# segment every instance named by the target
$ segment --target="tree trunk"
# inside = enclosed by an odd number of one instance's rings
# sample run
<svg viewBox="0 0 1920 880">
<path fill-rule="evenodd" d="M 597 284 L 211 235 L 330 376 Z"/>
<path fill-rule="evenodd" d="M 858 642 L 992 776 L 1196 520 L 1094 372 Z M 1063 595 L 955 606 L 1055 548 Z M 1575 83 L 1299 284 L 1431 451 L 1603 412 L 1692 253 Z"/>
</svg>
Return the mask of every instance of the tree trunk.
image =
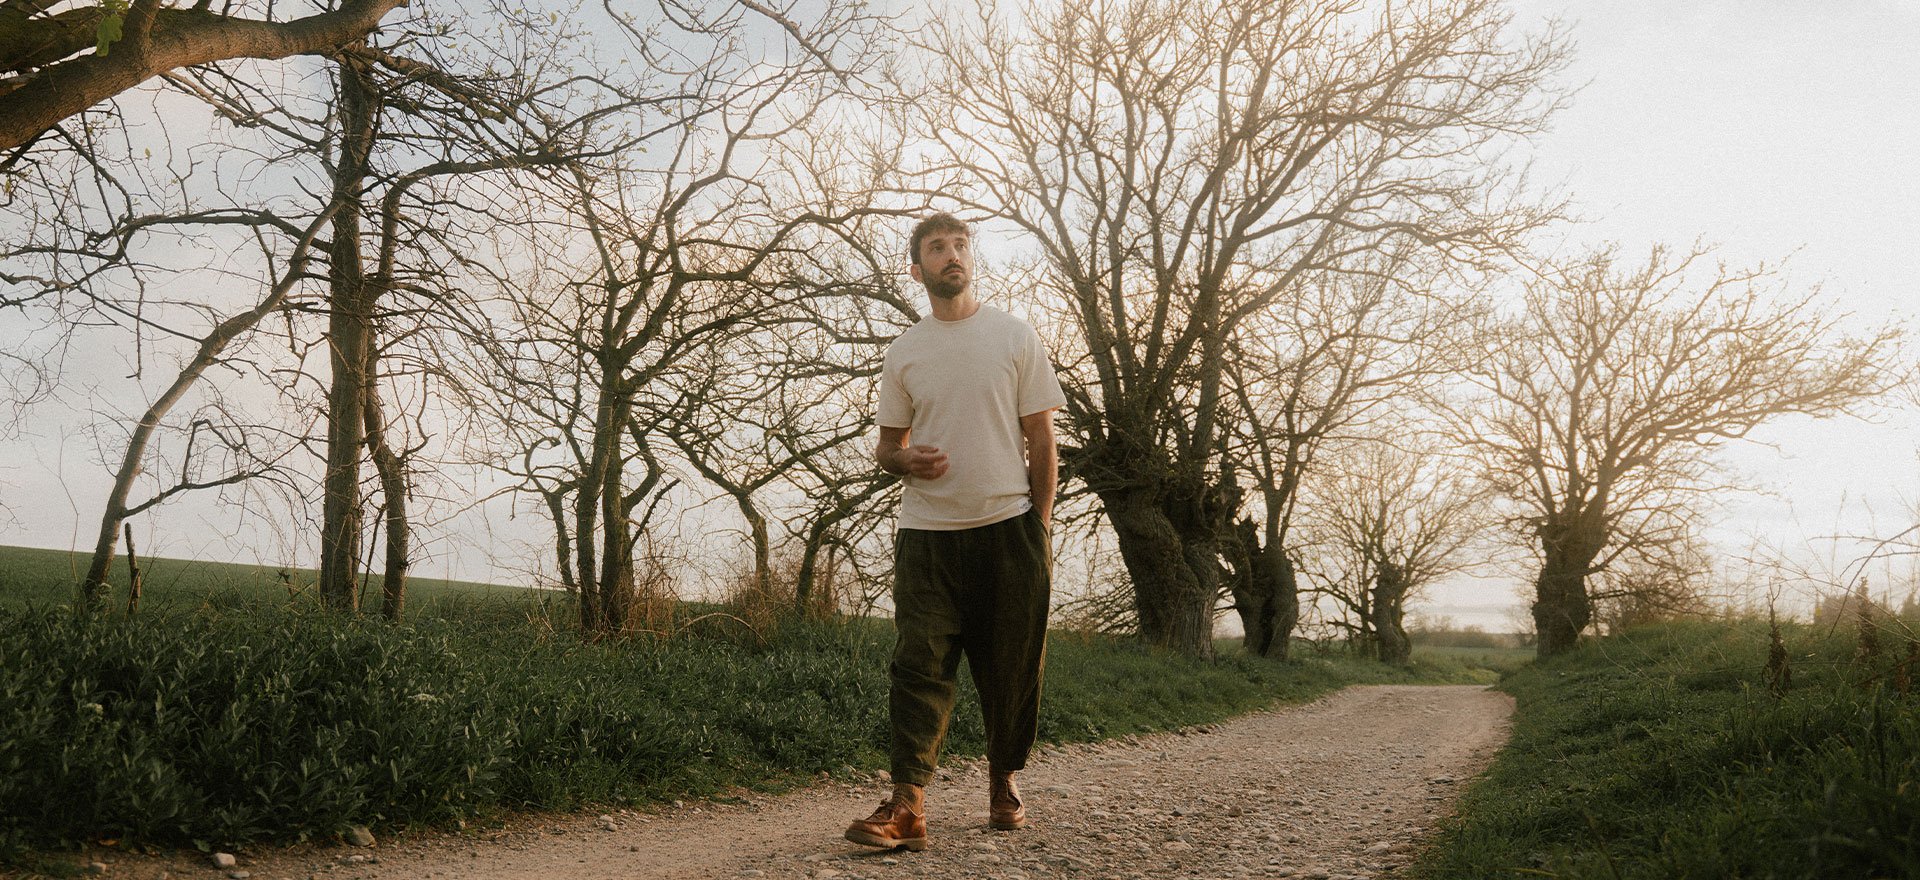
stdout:
<svg viewBox="0 0 1920 880">
<path fill-rule="evenodd" d="M 1216 536 L 1196 530 L 1190 521 L 1184 534 L 1173 517 L 1144 489 L 1130 488 L 1099 493 L 1134 587 L 1134 604 L 1144 642 L 1198 658 L 1212 658 L 1212 607 L 1219 580 L 1219 548 Z"/>
<path fill-rule="evenodd" d="M 737 491 L 734 496 L 737 506 L 748 523 L 753 550 L 755 588 L 762 597 L 771 597 L 773 593 L 771 562 L 770 535 L 765 516 L 761 514 L 749 491 Z"/>
<path fill-rule="evenodd" d="M 364 395 L 364 416 L 367 445 L 379 477 L 385 504 L 386 539 L 382 597 L 382 614 L 387 620 L 398 621 L 403 613 L 406 583 L 409 569 L 410 526 L 407 513 L 407 492 L 403 462 L 393 450 L 386 436 L 386 425 L 377 382 L 376 358 L 371 346 L 366 371 L 369 380 Z"/>
<path fill-rule="evenodd" d="M 1579 636 L 1592 620 L 1593 606 L 1585 587 L 1592 564 L 1601 548 L 1592 531 L 1566 526 L 1550 526 L 1540 529 L 1544 561 L 1536 583 L 1536 599 L 1532 609 L 1537 635 L 1537 656 L 1544 658 L 1570 651 L 1577 645 Z"/>
<path fill-rule="evenodd" d="M 1295 570 L 1276 536 L 1270 535 L 1263 544 L 1257 526 L 1250 520 L 1241 520 L 1233 532 L 1235 580 L 1232 585 L 1233 597 L 1245 631 L 1244 650 L 1255 655 L 1283 660 L 1288 658 L 1291 633 L 1298 620 L 1298 597 Z"/>
<path fill-rule="evenodd" d="M 1404 571 L 1394 563 L 1382 561 L 1376 575 L 1371 604 L 1371 630 L 1379 661 L 1396 665 L 1404 665 L 1409 662 L 1411 650 L 1410 638 L 1404 628 L 1404 604 L 1407 587 Z"/>
<path fill-rule="evenodd" d="M 598 591 L 600 603 L 598 614 L 601 633 L 618 634 L 627 628 L 634 597 L 633 544 L 623 501 L 622 472 L 617 451 L 621 436 L 620 427 L 624 424 L 625 408 L 620 407 L 606 442 L 613 447 L 611 465 L 604 470 L 600 489 L 601 549 L 601 583 Z"/>
<path fill-rule="evenodd" d="M 360 462 L 365 435 L 366 367 L 370 353 L 371 319 L 366 301 L 368 292 L 361 252 L 362 187 L 366 178 L 376 110 L 364 69 L 356 61 L 344 60 L 338 64 L 341 140 L 334 176 L 334 197 L 341 206 L 334 218 L 331 256 L 329 333 L 332 377 L 328 400 L 328 449 L 324 479 L 319 592 L 324 605 L 341 610 L 355 610 L 359 597 L 357 563 L 361 527 Z"/>
<path fill-rule="evenodd" d="M 1271 626 L 1272 640 L 1262 652 L 1262 656 L 1283 660 L 1290 656 L 1291 634 L 1299 620 L 1299 607 L 1297 573 L 1285 550 L 1276 539 L 1264 546 L 1256 560 L 1256 569 L 1269 584 L 1273 599 L 1274 617 Z"/>
<path fill-rule="evenodd" d="M 543 491 L 555 529 L 555 557 L 563 588 L 571 595 L 580 596 L 579 585 L 573 574 L 573 553 L 565 506 L 565 492 L 561 490 Z"/>
<path fill-rule="evenodd" d="M 802 553 L 795 579 L 794 611 L 803 616 L 808 613 L 814 594 L 814 582 L 817 576 L 819 556 L 826 542 L 828 528 L 823 519 L 817 519 L 810 527 L 803 541 Z"/>
</svg>

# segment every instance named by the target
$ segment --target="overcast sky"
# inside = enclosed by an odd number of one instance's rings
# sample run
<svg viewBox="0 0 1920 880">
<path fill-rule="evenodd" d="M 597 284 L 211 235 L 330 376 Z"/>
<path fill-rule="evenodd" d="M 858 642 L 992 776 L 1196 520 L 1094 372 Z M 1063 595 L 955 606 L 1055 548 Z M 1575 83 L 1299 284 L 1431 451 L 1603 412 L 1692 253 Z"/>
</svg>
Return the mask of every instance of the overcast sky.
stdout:
<svg viewBox="0 0 1920 880">
<path fill-rule="evenodd" d="M 1568 250 L 1617 239 L 1632 253 L 1660 240 L 1681 246 L 1703 238 L 1734 263 L 1787 260 L 1787 275 L 1798 292 L 1817 284 L 1836 306 L 1856 314 L 1861 326 L 1920 313 L 1913 255 L 1920 252 L 1920 175 L 1912 170 L 1920 123 L 1920 3 L 1703 0 L 1672 2 L 1525 0 L 1514 4 L 1518 26 L 1535 29 L 1554 16 L 1566 21 L 1578 50 L 1567 79 L 1581 90 L 1535 147 L 1537 178 L 1564 187 L 1588 221 L 1564 231 Z M 1736 473 L 1768 491 L 1730 499 L 1711 535 L 1722 548 L 1739 553 L 1755 542 L 1802 551 L 1823 535 L 1897 532 L 1920 497 L 1920 417 L 1910 410 L 1885 413 L 1877 422 L 1792 420 L 1768 426 L 1725 458 Z M 87 547 L 107 478 L 73 428 L 87 417 L 83 407 L 54 407 L 38 416 L 27 442 L 0 443 L 0 496 L 17 516 L 0 522 L 0 544 Z M 1521 601 L 1515 579 L 1446 584 L 1414 610 L 1504 630 Z M 210 526 L 167 535 L 159 546 L 171 554 L 256 561 L 259 549 L 231 547 L 218 512 L 188 502 L 168 519 Z M 484 539 L 445 547 L 422 573 L 490 579 Z M 1820 550 L 1842 561 L 1855 549 Z"/>
<path fill-rule="evenodd" d="M 1631 253 L 1657 241 L 1683 245 L 1702 238 L 1738 265 L 1786 260 L 1786 275 L 1799 293 L 1816 284 L 1837 307 L 1856 314 L 1860 326 L 1920 313 L 1920 175 L 1913 170 L 1920 128 L 1920 2 L 1693 0 L 1687 2 L 1524 0 L 1514 3 L 1517 24 L 1529 28 L 1556 16 L 1567 24 L 1578 49 L 1568 79 L 1582 88 L 1536 147 L 1536 173 L 1569 189 L 1587 222 L 1567 231 L 1569 247 L 1616 239 Z M 1852 420 L 1785 419 L 1754 432 L 1759 443 L 1735 444 L 1724 457 L 1736 473 L 1767 492 L 1730 497 L 1711 536 L 1723 550 L 1743 554 L 1754 542 L 1846 562 L 1859 546 L 1829 547 L 1819 539 L 1834 534 L 1890 534 L 1913 520 L 1911 505 L 1920 498 L 1920 420 L 1911 410 L 1887 413 L 1875 425 Z M 1438 590 L 1422 610 L 1487 624 L 1498 623 L 1500 605 L 1518 605 L 1509 582 L 1473 582 Z"/>
</svg>

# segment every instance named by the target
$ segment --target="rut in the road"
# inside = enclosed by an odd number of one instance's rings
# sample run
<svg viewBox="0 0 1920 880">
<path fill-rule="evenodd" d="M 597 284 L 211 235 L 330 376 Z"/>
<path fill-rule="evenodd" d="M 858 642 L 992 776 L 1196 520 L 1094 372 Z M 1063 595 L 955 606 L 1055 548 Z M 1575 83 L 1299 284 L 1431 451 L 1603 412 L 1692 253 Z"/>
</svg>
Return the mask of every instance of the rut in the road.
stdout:
<svg viewBox="0 0 1920 880">
<path fill-rule="evenodd" d="M 437 877 L 597 880 L 604 878 L 824 878 L 879 880 L 890 878 L 1143 878 L 1378 877 L 1403 862 L 1449 806 L 1460 784 L 1486 764 L 1505 738 L 1511 698 L 1482 687 L 1369 686 L 1349 688 L 1314 703 L 1244 716 L 1207 729 L 1042 751 L 1021 778 L 1032 822 L 1016 833 L 986 830 L 986 773 L 978 761 L 954 766 L 928 791 L 932 846 L 926 853 L 879 853 L 839 839 L 847 822 L 870 811 L 888 791 L 884 783 L 829 783 L 789 795 L 734 805 L 691 805 L 658 813 L 619 812 L 609 824 L 591 816 L 523 823 L 516 829 L 469 837 L 430 834 L 368 850 L 323 849 L 266 854 L 241 864 L 255 878 L 414 880 Z M 202 865 L 156 865 L 116 867 L 115 876 L 137 876 L 171 866 L 174 878 L 221 875 Z"/>
</svg>

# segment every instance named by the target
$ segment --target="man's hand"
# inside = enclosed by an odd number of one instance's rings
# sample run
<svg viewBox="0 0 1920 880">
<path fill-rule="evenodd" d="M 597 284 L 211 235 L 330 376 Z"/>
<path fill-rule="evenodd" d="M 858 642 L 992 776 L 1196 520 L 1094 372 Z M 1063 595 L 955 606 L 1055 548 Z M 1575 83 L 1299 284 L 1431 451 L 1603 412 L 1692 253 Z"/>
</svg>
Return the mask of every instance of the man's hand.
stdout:
<svg viewBox="0 0 1920 880">
<path fill-rule="evenodd" d="M 948 455 L 935 446 L 916 445 L 901 449 L 896 453 L 895 460 L 902 465 L 906 474 L 919 479 L 933 480 L 943 476 L 948 470 Z"/>
<path fill-rule="evenodd" d="M 896 475 L 907 476 L 928 480 L 937 479 L 945 474 L 948 468 L 948 457 L 939 447 L 908 444 L 910 429 L 883 426 L 880 430 L 880 437 L 875 453 L 875 460 L 883 470 Z"/>
</svg>

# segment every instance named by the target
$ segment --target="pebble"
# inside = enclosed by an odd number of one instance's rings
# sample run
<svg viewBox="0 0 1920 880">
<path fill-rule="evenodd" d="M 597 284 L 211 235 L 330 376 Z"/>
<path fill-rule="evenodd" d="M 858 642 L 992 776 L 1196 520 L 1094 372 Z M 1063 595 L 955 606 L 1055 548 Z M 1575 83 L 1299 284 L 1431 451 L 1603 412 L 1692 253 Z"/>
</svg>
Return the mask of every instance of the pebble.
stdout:
<svg viewBox="0 0 1920 880">
<path fill-rule="evenodd" d="M 250 871 L 240 870 L 228 871 L 226 876 L 231 880 L 248 880 L 251 876 Z"/>
<path fill-rule="evenodd" d="M 353 825 L 346 831 L 345 839 L 348 844 L 359 847 L 369 847 L 374 845 L 375 837 L 365 825 Z"/>
<path fill-rule="evenodd" d="M 235 867 L 237 863 L 236 857 L 230 853 L 220 852 L 216 852 L 211 855 L 211 863 L 216 869 L 223 870 L 231 869 Z"/>
<path fill-rule="evenodd" d="M 91 875 L 103 875 L 108 871 L 108 866 L 102 862 L 95 861 L 87 864 L 82 870 L 84 874 Z"/>
</svg>

